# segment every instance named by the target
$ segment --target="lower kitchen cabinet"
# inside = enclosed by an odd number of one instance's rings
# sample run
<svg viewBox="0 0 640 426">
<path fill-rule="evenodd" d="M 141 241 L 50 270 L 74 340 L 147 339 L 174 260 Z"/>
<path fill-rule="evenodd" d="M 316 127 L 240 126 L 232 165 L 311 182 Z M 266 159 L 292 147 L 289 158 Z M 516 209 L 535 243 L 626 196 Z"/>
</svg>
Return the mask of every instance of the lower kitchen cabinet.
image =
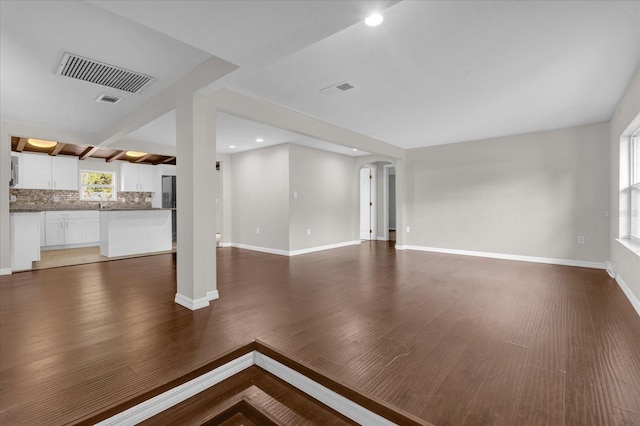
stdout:
<svg viewBox="0 0 640 426">
<path fill-rule="evenodd" d="M 81 224 L 82 243 L 96 243 L 96 246 L 100 241 L 100 219 L 98 211 L 83 211 L 81 215 L 82 219 Z"/>
<path fill-rule="evenodd" d="M 82 243 L 82 212 L 78 211 L 47 211 L 45 214 L 45 246 L 69 245 Z"/>
<path fill-rule="evenodd" d="M 40 260 L 40 217 L 38 212 L 32 213 L 10 213 L 11 239 L 11 267 L 12 271 L 28 270 L 32 268 L 32 262 Z"/>
</svg>

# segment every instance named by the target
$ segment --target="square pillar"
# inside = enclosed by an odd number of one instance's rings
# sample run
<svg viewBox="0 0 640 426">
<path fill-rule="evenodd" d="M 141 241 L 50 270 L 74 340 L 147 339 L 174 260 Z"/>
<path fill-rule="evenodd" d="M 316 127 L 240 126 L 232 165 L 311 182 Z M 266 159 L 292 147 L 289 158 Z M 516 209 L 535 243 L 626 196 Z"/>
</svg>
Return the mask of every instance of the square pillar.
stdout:
<svg viewBox="0 0 640 426">
<path fill-rule="evenodd" d="M 216 138 L 216 111 L 209 97 L 190 95 L 179 99 L 176 105 L 177 167 L 177 291 L 175 302 L 192 310 L 200 309 L 209 305 L 209 301 L 219 298 L 216 282 L 216 214 L 215 187 L 216 179 L 215 170 Z"/>
</svg>

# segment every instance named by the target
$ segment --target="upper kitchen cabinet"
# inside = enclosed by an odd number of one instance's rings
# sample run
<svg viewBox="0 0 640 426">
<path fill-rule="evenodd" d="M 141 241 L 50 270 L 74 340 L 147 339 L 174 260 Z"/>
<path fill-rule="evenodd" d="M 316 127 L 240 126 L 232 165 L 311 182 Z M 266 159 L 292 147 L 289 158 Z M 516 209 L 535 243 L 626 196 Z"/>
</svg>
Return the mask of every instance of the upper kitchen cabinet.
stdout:
<svg viewBox="0 0 640 426">
<path fill-rule="evenodd" d="M 153 183 L 153 165 L 138 164 L 123 162 L 120 166 L 120 187 L 122 192 L 154 192 Z"/>
<path fill-rule="evenodd" d="M 22 164 L 20 188 L 33 189 L 78 190 L 78 158 L 69 156 L 51 156 L 44 154 L 34 154 L 22 153 Z"/>
</svg>

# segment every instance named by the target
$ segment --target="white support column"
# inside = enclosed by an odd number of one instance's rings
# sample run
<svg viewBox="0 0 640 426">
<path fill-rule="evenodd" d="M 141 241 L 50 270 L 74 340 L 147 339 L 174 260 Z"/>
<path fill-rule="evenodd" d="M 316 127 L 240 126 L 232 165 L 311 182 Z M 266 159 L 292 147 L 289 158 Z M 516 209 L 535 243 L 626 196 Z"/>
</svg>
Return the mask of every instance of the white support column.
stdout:
<svg viewBox="0 0 640 426">
<path fill-rule="evenodd" d="M 216 111 L 208 97 L 196 96 L 186 96 L 178 100 L 176 107 L 177 156 L 177 290 L 175 302 L 192 310 L 208 306 L 210 301 L 218 298 L 216 279 L 216 241 L 215 230 L 216 210 L 214 185 L 215 181 Z"/>
</svg>

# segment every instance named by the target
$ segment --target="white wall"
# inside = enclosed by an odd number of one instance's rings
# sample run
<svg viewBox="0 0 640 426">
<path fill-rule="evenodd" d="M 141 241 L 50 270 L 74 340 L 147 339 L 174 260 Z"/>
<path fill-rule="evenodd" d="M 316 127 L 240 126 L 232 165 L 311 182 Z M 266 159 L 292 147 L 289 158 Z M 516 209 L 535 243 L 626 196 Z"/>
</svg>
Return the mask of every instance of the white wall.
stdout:
<svg viewBox="0 0 640 426">
<path fill-rule="evenodd" d="M 407 191 L 411 192 L 411 231 L 407 236 L 409 245 L 592 262 L 602 262 L 608 258 L 609 220 L 602 213 L 609 205 L 608 140 L 608 124 L 597 124 L 572 128 L 410 150 L 407 156 L 412 174 Z M 585 236 L 585 245 L 576 244 L 578 235 Z"/>
<path fill-rule="evenodd" d="M 232 211 L 233 218 L 232 225 L 233 243 L 285 251 L 289 250 L 289 151 L 287 145 L 277 145 L 231 155 L 231 177 Z M 256 228 L 260 228 L 260 235 L 256 235 Z"/>
<path fill-rule="evenodd" d="M 619 189 L 620 179 L 620 138 L 631 123 L 640 113 L 640 69 L 639 69 L 622 99 L 610 123 L 609 143 L 610 189 L 611 196 L 608 211 L 618 212 L 620 204 L 620 193 Z M 635 298 L 636 304 L 636 309 L 639 309 L 640 291 L 640 255 L 636 254 L 616 240 L 619 236 L 620 217 L 614 214 L 610 218 L 610 257 L 618 266 L 618 276 L 626 285 Z"/>
<path fill-rule="evenodd" d="M 346 156 L 295 145 L 289 145 L 290 189 L 289 193 L 290 211 L 290 225 L 289 250 L 292 251 L 352 241 L 356 225 L 353 220 L 354 209 L 357 204 L 353 182 L 355 178 L 352 173 L 354 165 L 353 158 Z M 311 235 L 307 235 L 307 229 L 311 229 Z M 297 192 L 297 198 L 294 198 L 293 192 Z"/>
</svg>

